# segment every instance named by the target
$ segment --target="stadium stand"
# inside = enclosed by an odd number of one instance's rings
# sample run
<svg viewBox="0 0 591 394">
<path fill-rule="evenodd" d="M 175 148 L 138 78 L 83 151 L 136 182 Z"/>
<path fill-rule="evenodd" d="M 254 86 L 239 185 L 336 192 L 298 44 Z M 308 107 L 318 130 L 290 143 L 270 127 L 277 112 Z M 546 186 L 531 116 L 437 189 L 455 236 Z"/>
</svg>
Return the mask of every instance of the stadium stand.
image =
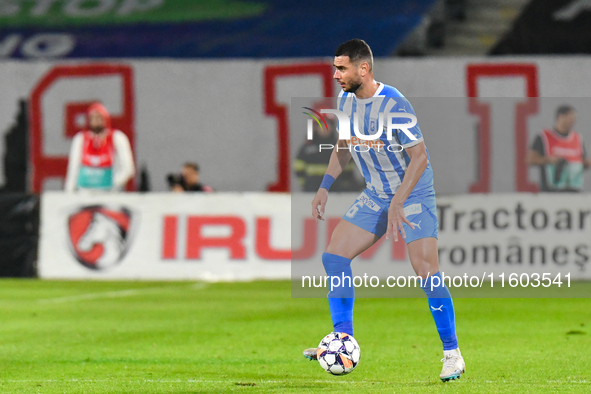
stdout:
<svg viewBox="0 0 591 394">
<path fill-rule="evenodd" d="M 380 0 L 364 3 L 362 8 L 358 1 L 322 2 L 304 0 L 296 2 L 285 0 L 227 2 L 217 0 L 203 3 L 194 1 L 160 3 L 159 7 L 140 9 L 122 9 L 126 3 L 106 2 L 104 7 L 83 8 L 80 2 L 45 8 L 34 2 L 15 5 L 0 15 L 0 38 L 5 57 L 25 58 L 43 54 L 46 43 L 26 46 L 18 44 L 42 34 L 51 34 L 60 45 L 49 43 L 58 54 L 79 58 L 98 57 L 172 57 L 179 58 L 296 57 L 327 56 L 346 37 L 362 36 L 371 42 L 375 56 L 390 56 L 404 39 L 421 21 L 424 14 L 430 10 L 436 0 Z M 358 20 L 372 20 L 373 23 L 358 24 Z"/>
<path fill-rule="evenodd" d="M 513 22 L 518 16 L 523 8 L 528 4 L 530 0 L 438 0 L 429 11 L 423 15 L 421 21 L 413 31 L 397 49 L 396 54 L 403 56 L 467 56 L 486 55 L 499 39 L 510 30 Z"/>
<path fill-rule="evenodd" d="M 512 28 L 491 50 L 489 54 L 496 55 L 523 54 L 552 54 L 591 53 L 591 3 L 583 1 L 559 1 L 549 2 L 541 0 L 535 0 L 530 2 L 515 22 Z"/>
</svg>

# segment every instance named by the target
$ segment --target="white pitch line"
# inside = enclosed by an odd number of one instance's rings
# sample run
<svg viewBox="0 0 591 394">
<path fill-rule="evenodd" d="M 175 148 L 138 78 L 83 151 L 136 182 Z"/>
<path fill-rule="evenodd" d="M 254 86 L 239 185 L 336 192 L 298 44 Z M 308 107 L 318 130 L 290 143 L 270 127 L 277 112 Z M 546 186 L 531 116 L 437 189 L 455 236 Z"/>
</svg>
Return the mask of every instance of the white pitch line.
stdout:
<svg viewBox="0 0 591 394">
<path fill-rule="evenodd" d="M 280 384 L 293 383 L 293 381 L 287 380 L 266 380 L 242 381 L 220 380 L 195 380 L 191 379 L 185 380 L 168 380 L 162 379 L 128 380 L 106 379 L 80 379 L 58 380 L 29 379 L 17 380 L 4 380 L 0 379 L 0 382 L 5 383 L 97 383 L 106 382 L 129 383 L 224 383 L 236 385 L 245 384 Z M 355 384 L 359 383 L 370 384 L 391 384 L 391 382 L 375 382 L 365 381 L 361 382 L 351 381 L 325 380 L 312 380 L 305 383 L 317 383 L 340 384 Z"/>
<path fill-rule="evenodd" d="M 156 287 L 136 289 L 130 289 L 114 291 L 81 294 L 70 296 L 42 299 L 38 300 L 39 303 L 44 304 L 55 304 L 88 300 L 116 298 L 121 298 L 133 296 L 152 292 L 160 290 L 172 288 L 174 286 L 159 286 L 161 287 Z M 194 290 L 200 290 L 209 286 L 205 283 L 199 283 L 191 284 L 190 288 Z"/>
<path fill-rule="evenodd" d="M 189 379 L 185 380 L 177 379 L 151 379 L 129 380 L 107 379 L 72 379 L 58 380 L 28 379 L 16 380 L 6 379 L 0 379 L 1 383 L 97 383 L 104 382 L 131 383 L 215 383 L 240 384 L 247 384 L 251 383 L 260 384 L 277 384 L 294 383 L 294 380 L 247 380 L 243 381 L 225 380 L 211 380 Z M 393 382 L 383 381 L 354 381 L 332 380 L 307 380 L 306 383 L 348 384 L 390 384 Z M 575 384 L 591 384 L 590 380 L 552 380 L 545 383 Z M 531 383 L 535 385 L 540 384 L 535 382 L 527 382 L 515 381 L 512 383 L 525 384 Z M 498 383 L 498 381 L 482 381 L 478 383 Z M 415 381 L 415 383 L 425 383 L 425 381 Z"/>
<path fill-rule="evenodd" d="M 59 303 L 72 302 L 86 300 L 90 300 L 104 298 L 118 298 L 127 297 L 135 295 L 146 292 L 145 289 L 129 289 L 127 290 L 114 291 L 106 292 L 92 293 L 82 294 L 71 296 L 43 299 L 39 300 L 39 303 L 45 304 L 50 303 Z"/>
</svg>

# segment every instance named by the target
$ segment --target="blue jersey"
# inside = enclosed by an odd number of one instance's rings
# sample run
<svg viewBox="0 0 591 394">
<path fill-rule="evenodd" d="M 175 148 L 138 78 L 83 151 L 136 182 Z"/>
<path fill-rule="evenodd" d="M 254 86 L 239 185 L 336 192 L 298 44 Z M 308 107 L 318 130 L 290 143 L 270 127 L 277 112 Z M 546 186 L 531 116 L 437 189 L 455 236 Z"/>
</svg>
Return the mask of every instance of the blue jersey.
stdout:
<svg viewBox="0 0 591 394">
<path fill-rule="evenodd" d="M 351 123 L 351 139 L 347 141 L 353 158 L 357 166 L 367 183 L 367 187 L 381 198 L 387 200 L 392 198 L 402 183 L 410 158 L 405 149 L 423 142 L 423 136 L 418 124 L 413 127 L 407 129 L 414 139 L 401 130 L 397 129 L 392 132 L 392 140 L 388 140 L 386 130 L 388 114 L 397 113 L 405 113 L 415 115 L 414 110 L 406 98 L 394 87 L 379 82 L 379 86 L 373 97 L 365 99 L 357 99 L 353 93 L 341 92 L 337 100 L 337 109 L 348 115 Z M 433 172 L 430 162 L 410 195 L 433 194 Z M 359 133 L 366 135 L 375 135 L 380 127 L 384 128 L 380 139 L 372 141 L 363 140 L 355 136 L 354 129 L 354 115 L 357 115 Z M 400 124 L 409 122 L 408 118 L 397 118 L 390 115 L 394 123 Z M 382 123 L 379 118 L 380 113 L 384 114 Z"/>
</svg>

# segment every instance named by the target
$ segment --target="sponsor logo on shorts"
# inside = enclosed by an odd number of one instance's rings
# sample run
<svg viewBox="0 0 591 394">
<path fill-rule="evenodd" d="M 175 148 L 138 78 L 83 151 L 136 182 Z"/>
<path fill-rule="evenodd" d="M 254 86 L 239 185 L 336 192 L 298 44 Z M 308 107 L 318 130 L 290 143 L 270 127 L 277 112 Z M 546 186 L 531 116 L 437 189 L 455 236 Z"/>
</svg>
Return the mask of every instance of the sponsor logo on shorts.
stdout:
<svg viewBox="0 0 591 394">
<path fill-rule="evenodd" d="M 366 195 L 365 192 L 362 192 L 358 199 L 361 202 L 366 206 L 377 213 L 380 209 L 380 206 L 377 204 Z"/>
<path fill-rule="evenodd" d="M 418 203 L 416 204 L 409 205 L 405 207 L 404 208 L 404 212 L 406 216 L 408 216 L 420 213 L 422 212 L 422 204 Z"/>
</svg>

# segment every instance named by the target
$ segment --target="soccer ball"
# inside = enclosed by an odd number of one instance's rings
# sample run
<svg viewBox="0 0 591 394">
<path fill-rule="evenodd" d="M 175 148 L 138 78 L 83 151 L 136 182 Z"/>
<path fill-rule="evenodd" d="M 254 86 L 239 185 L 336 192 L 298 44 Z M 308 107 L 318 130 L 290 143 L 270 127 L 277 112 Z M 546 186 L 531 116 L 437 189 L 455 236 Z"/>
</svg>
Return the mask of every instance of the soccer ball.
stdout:
<svg viewBox="0 0 591 394">
<path fill-rule="evenodd" d="M 343 333 L 332 332 L 322 339 L 318 347 L 317 356 L 320 366 L 327 372 L 334 375 L 344 375 L 353 371 L 359 363 L 360 357 L 360 348 L 356 340 L 350 335 Z"/>
</svg>

